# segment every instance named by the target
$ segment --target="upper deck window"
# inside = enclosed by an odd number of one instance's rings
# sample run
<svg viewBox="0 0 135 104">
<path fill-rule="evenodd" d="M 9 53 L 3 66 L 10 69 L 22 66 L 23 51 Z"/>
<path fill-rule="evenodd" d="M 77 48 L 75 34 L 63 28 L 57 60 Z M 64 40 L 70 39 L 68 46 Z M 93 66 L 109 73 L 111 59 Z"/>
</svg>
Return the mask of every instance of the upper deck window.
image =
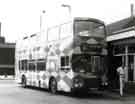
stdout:
<svg viewBox="0 0 135 104">
<path fill-rule="evenodd" d="M 69 36 L 70 34 L 71 32 L 72 34 L 72 26 L 71 22 L 63 24 L 60 26 L 60 38 L 64 38 Z"/>
<path fill-rule="evenodd" d="M 48 40 L 51 41 L 58 40 L 59 36 L 59 28 L 60 27 L 57 26 L 53 27 L 49 29 L 48 30 Z"/>
<path fill-rule="evenodd" d="M 104 38 L 105 36 L 105 29 L 104 24 L 97 22 L 89 20 L 77 20 L 76 22 L 75 20 L 74 27 L 74 31 L 75 35 L 82 36 L 87 36 L 91 37 Z"/>
</svg>

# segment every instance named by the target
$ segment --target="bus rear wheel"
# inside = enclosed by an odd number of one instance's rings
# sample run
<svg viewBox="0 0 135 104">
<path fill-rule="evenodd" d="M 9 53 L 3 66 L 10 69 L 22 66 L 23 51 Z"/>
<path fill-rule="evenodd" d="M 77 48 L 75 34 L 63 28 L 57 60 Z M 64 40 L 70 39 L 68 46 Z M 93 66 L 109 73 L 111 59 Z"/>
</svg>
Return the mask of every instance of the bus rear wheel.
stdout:
<svg viewBox="0 0 135 104">
<path fill-rule="evenodd" d="M 27 81 L 26 83 L 26 77 L 24 76 L 22 76 L 22 79 L 21 84 L 23 88 L 26 88 L 27 84 L 26 85 Z"/>
<path fill-rule="evenodd" d="M 55 79 L 53 77 L 50 81 L 50 89 L 51 93 L 56 94 L 57 90 L 57 83 Z"/>
</svg>

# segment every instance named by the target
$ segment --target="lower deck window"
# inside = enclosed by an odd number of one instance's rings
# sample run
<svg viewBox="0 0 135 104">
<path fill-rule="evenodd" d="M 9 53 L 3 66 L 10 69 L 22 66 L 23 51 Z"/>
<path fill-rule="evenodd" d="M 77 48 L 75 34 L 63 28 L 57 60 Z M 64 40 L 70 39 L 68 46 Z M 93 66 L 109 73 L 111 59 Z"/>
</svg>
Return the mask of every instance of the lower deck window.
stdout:
<svg viewBox="0 0 135 104">
<path fill-rule="evenodd" d="M 69 70 L 69 68 L 67 68 L 69 65 L 69 56 L 62 56 L 61 59 L 61 70 Z"/>
<path fill-rule="evenodd" d="M 35 71 L 35 63 L 31 63 L 27 64 L 29 65 L 29 70 L 31 71 Z"/>
<path fill-rule="evenodd" d="M 27 60 L 20 60 L 19 63 L 19 70 L 27 70 L 28 69 L 27 66 Z"/>
<path fill-rule="evenodd" d="M 42 71 L 45 70 L 45 62 L 37 62 L 37 69 L 38 71 Z"/>
<path fill-rule="evenodd" d="M 68 66 L 69 64 L 69 56 L 62 56 L 61 59 L 61 66 Z"/>
</svg>

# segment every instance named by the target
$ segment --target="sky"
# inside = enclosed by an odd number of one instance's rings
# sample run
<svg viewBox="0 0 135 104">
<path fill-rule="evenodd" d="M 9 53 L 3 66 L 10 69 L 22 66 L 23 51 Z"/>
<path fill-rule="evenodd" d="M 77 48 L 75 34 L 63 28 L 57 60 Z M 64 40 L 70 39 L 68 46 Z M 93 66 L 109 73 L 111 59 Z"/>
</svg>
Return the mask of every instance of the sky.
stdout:
<svg viewBox="0 0 135 104">
<path fill-rule="evenodd" d="M 67 10 L 61 7 L 61 4 L 67 4 L 71 6 L 71 10 L 72 16 L 83 17 L 87 17 L 96 18 L 101 20 L 105 22 L 105 24 L 107 24 L 126 18 L 130 16 L 130 4 L 133 3 L 135 8 L 135 0 L 0 0 L 0 21 L 2 24 L 1 32 L 1 36 L 3 36 L 6 38 L 6 42 L 17 42 L 15 41 L 23 37 L 29 35 L 36 33 L 40 31 L 40 18 L 42 15 L 42 20 L 45 20 L 46 16 L 55 17 L 56 11 L 58 11 L 67 16 Z M 45 14 L 43 17 L 42 11 L 45 10 Z M 62 13 L 61 11 L 62 9 Z"/>
</svg>

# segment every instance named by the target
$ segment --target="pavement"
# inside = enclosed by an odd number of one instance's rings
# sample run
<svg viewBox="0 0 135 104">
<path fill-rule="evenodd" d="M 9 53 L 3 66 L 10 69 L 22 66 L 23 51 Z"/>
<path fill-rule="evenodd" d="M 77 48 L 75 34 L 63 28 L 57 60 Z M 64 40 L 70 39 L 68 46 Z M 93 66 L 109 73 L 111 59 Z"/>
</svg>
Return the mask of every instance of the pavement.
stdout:
<svg viewBox="0 0 135 104">
<path fill-rule="evenodd" d="M 28 87 L 27 88 L 23 88 L 20 86 L 21 85 L 14 82 L 16 81 L 9 79 L 11 80 L 5 79 L 7 80 L 2 79 L 1 81 L 0 79 L 0 95 L 1 101 L 0 99 L 0 104 L 135 104 L 135 93 L 129 93 L 125 92 L 123 97 L 120 97 L 118 89 L 112 90 L 98 91 L 94 91 L 96 90 L 91 91 L 87 94 L 86 95 L 80 94 L 76 96 L 73 96 L 69 94 L 60 92 L 57 94 L 52 94 L 48 91 L 40 89 Z"/>
<path fill-rule="evenodd" d="M 99 98 L 109 99 L 113 99 L 122 101 L 125 100 L 123 101 L 134 100 L 135 98 L 135 83 L 127 83 L 126 88 L 126 90 L 124 90 L 124 95 L 121 97 L 119 93 L 119 89 L 107 90 L 101 91 L 97 91 L 93 90 L 95 91 L 91 91 L 90 90 L 89 95 L 84 96 L 84 95 L 80 97 L 84 98 L 88 96 L 91 98 L 95 97 L 101 99 Z M 13 83 L 10 82 L 14 82 L 14 76 L 5 76 L 7 77 L 3 76 L 0 76 L 0 80 L 3 82 L 4 80 L 4 84 L 8 83 L 12 85 Z"/>
<path fill-rule="evenodd" d="M 125 89 L 123 93 L 123 96 L 120 96 L 120 92 L 119 89 L 106 90 L 101 93 L 104 94 L 104 95 L 109 97 L 112 98 L 126 101 L 130 100 L 134 100 L 135 98 L 135 89 L 133 88 L 128 87 L 128 88 Z M 134 85 L 134 87 L 135 87 L 135 86 Z"/>
<path fill-rule="evenodd" d="M 4 75 L 0 75 L 0 80 L 14 80 L 15 76 L 11 75 L 6 76 Z"/>
</svg>

